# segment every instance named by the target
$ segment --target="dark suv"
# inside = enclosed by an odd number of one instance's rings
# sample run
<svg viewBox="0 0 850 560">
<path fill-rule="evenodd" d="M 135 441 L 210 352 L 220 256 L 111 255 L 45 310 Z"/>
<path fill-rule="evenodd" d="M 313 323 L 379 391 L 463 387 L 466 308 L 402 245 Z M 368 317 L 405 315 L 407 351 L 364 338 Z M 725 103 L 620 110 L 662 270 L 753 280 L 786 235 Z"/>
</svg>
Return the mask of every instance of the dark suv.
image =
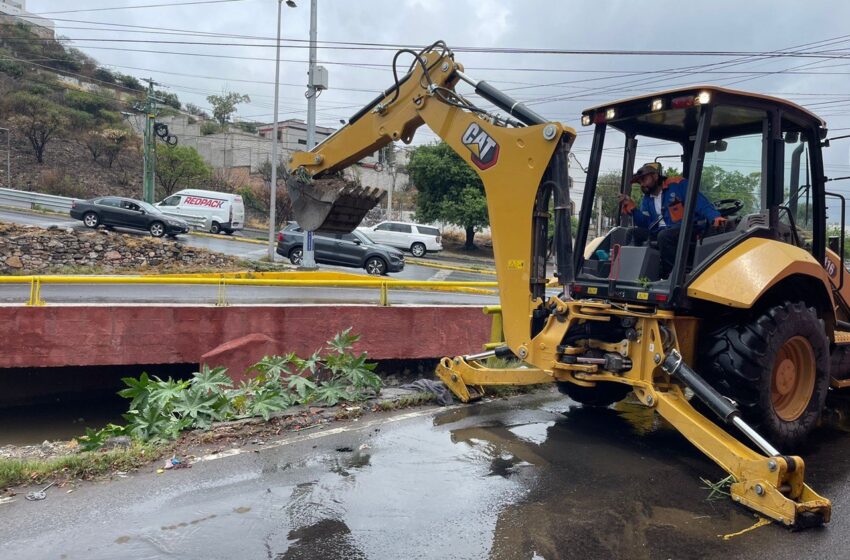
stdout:
<svg viewBox="0 0 850 560">
<path fill-rule="evenodd" d="M 100 224 L 109 227 L 120 227 L 145 230 L 155 237 L 166 235 L 173 237 L 180 234 L 189 232 L 189 225 L 184 220 L 163 214 L 159 209 L 145 202 L 121 197 L 104 197 L 85 201 L 74 200 L 70 212 L 71 217 L 82 221 L 88 228 L 97 228 Z"/>
<path fill-rule="evenodd" d="M 315 260 L 320 263 L 348 266 L 363 268 L 370 274 L 381 275 L 391 272 L 401 272 L 404 267 L 404 255 L 396 249 L 376 244 L 366 235 L 358 231 L 346 234 L 314 232 L 314 250 Z M 295 222 L 286 226 L 278 235 L 277 253 L 290 259 L 293 264 L 300 265 L 302 261 L 304 234 L 302 229 Z"/>
</svg>

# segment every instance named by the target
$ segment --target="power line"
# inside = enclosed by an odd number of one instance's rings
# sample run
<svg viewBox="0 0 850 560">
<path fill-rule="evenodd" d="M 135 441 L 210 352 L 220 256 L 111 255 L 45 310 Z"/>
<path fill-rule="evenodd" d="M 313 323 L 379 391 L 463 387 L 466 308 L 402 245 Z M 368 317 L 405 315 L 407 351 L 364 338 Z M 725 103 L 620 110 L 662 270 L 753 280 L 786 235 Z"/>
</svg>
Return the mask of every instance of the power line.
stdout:
<svg viewBox="0 0 850 560">
<path fill-rule="evenodd" d="M 59 11 L 41 12 L 32 14 L 38 16 L 57 14 L 109 11 L 132 9 L 154 8 L 163 7 L 177 7 L 191 5 L 214 4 L 240 2 L 245 0 L 195 0 L 195 1 L 140 5 L 115 7 L 93 8 L 89 8 L 69 10 Z"/>
<path fill-rule="evenodd" d="M 458 52 L 484 54 L 537 54 L 583 56 L 697 56 L 720 57 L 733 56 L 742 57 L 779 58 L 804 58 L 837 59 L 846 58 L 850 53 L 845 51 L 820 51 L 800 52 L 780 50 L 774 51 L 692 51 L 670 50 L 625 50 L 551 49 L 541 49 L 498 47 L 453 47 L 451 51 Z M 77 38 L 70 41 L 118 42 L 127 43 L 190 45 L 225 47 L 250 47 L 275 48 L 276 44 L 238 43 L 228 43 L 201 41 L 182 41 L 141 39 Z M 371 47 L 366 44 L 336 42 L 332 44 L 319 45 L 315 48 L 327 50 L 396 51 L 401 47 L 397 45 L 382 46 L 378 43 Z M 52 42 L 56 39 L 38 37 L 32 38 L 8 37 L 0 37 L 0 40 L 8 40 L 16 42 Z M 290 45 L 286 48 L 309 49 L 309 44 Z M 241 1 L 239 0 L 219 0 L 223 1 Z"/>
</svg>

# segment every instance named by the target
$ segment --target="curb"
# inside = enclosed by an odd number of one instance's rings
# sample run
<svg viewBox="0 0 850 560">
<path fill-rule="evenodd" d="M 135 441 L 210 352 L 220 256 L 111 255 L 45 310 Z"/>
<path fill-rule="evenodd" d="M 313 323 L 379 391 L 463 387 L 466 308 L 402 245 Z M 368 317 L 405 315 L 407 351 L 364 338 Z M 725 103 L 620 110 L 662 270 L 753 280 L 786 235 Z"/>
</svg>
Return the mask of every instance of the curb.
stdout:
<svg viewBox="0 0 850 560">
<path fill-rule="evenodd" d="M 449 265 L 420 260 L 413 258 L 406 258 L 404 262 L 423 266 L 456 271 L 476 273 L 481 274 L 496 275 L 496 271 L 493 269 L 489 269 L 468 267 Z"/>
</svg>

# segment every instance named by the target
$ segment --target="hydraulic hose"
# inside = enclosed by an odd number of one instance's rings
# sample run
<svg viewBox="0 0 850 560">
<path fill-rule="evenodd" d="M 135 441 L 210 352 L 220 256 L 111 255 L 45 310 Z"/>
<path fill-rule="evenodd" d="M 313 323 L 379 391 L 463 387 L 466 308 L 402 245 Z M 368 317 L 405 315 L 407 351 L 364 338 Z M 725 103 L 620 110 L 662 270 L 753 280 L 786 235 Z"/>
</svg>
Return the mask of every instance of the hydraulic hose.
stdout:
<svg viewBox="0 0 850 560">
<path fill-rule="evenodd" d="M 741 418 L 740 412 L 735 404 L 717 391 L 683 361 L 681 354 L 675 348 L 667 356 L 661 365 L 665 372 L 680 380 L 693 391 L 696 396 L 702 401 L 725 422 L 736 426 L 754 443 L 765 453 L 770 456 L 779 456 L 780 452 L 775 448 L 755 430 Z"/>
</svg>

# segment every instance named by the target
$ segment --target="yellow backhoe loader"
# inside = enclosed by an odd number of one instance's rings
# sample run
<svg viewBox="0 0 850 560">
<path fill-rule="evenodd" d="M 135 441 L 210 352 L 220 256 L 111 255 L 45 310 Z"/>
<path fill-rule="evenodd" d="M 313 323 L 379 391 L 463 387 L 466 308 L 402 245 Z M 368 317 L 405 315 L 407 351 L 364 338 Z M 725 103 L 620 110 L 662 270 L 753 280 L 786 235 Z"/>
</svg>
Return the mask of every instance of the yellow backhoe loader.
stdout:
<svg viewBox="0 0 850 560">
<path fill-rule="evenodd" d="M 409 71 L 312 151 L 294 153 L 288 164 L 297 218 L 306 220 L 308 228 L 350 231 L 379 198 L 372 190 L 322 184 L 326 178 L 393 141 L 411 142 L 417 128 L 426 124 L 481 176 L 486 193 L 499 286 L 505 344 L 488 352 L 443 359 L 437 373 L 463 402 L 471 400 L 487 385 L 553 382 L 572 399 L 589 406 L 608 406 L 633 391 L 640 402 L 656 411 L 734 478 L 730 491 L 733 500 L 790 527 L 809 527 L 830 521 L 831 504 L 804 483 L 804 461 L 790 453 L 817 423 L 829 387 L 847 385 L 850 336 L 850 282 L 838 254 L 827 247 L 826 226 L 827 196 L 838 200 L 843 221 L 844 199 L 826 191 L 821 147 L 828 145 L 824 121 L 787 101 L 710 86 L 677 89 L 587 109 L 581 123 L 594 129 L 575 240 L 571 231 L 568 156 L 577 131 L 544 118 L 487 83 L 469 78 L 446 45 L 439 41 L 421 51 L 399 51 L 414 57 Z M 678 158 L 688 182 L 671 271 L 662 275 L 661 249 L 651 236 L 641 242 L 616 206 L 617 194 L 632 195 L 630 178 L 637 162 L 668 156 Z M 546 286 L 549 222 L 554 220 L 557 291 Z M 535 367 L 499 370 L 485 368 L 482 360 L 493 355 L 514 356 Z M 704 224 L 695 211 L 699 193 L 709 197 L 725 220 Z M 499 109 L 499 113 L 476 106 L 455 89 L 462 82 Z M 613 162 L 623 170 L 615 185 L 600 181 L 600 168 Z M 592 227 L 609 233 L 589 240 Z"/>
</svg>

